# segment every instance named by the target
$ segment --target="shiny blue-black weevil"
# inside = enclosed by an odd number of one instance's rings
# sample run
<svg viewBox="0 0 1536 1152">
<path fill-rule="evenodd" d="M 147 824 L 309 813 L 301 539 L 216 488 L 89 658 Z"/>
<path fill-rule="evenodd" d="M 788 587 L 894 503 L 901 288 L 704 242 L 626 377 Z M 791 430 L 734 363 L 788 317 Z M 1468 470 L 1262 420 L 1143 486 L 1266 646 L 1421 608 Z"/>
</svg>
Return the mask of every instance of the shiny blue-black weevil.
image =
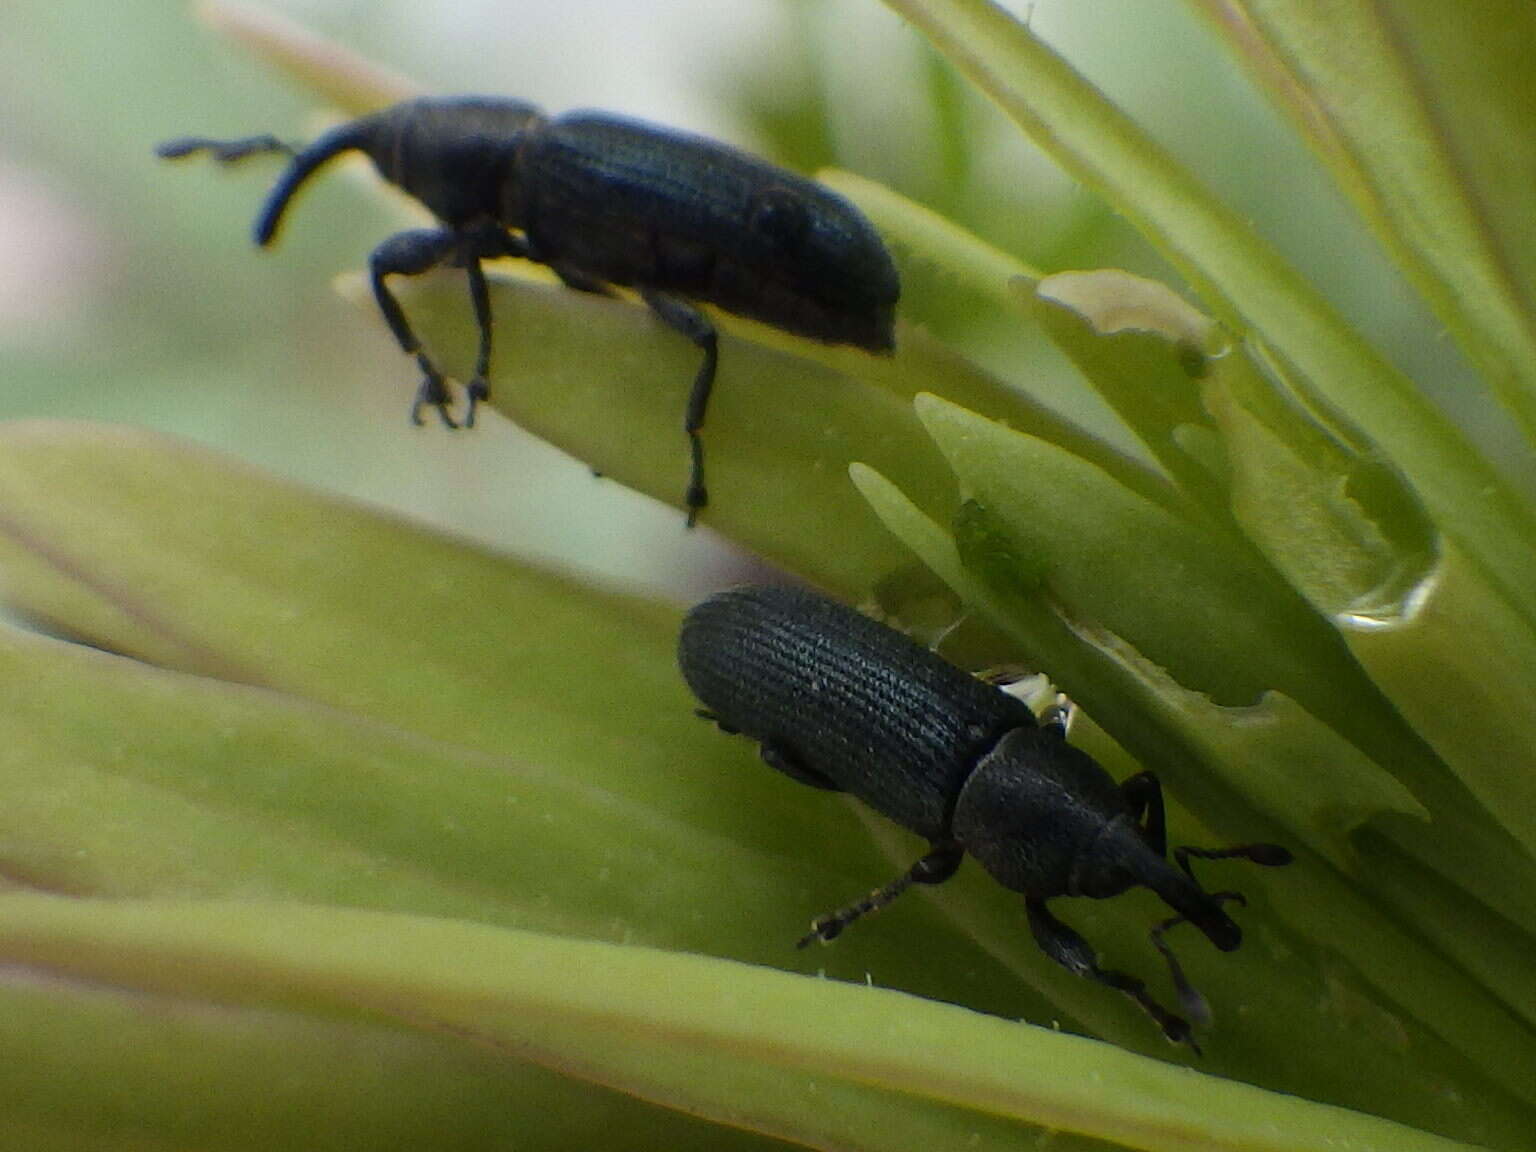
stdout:
<svg viewBox="0 0 1536 1152">
<path fill-rule="evenodd" d="M 301 149 L 266 135 L 223 141 L 194 136 L 168 141 L 156 149 L 163 158 L 179 158 L 206 151 L 225 164 L 265 152 L 292 156 L 259 215 L 253 232 L 259 246 L 271 243 L 290 198 L 319 167 L 345 151 L 366 153 L 383 177 L 426 205 L 442 227 L 401 232 L 379 244 L 370 257 L 371 284 L 379 307 L 404 352 L 415 357 L 424 376 L 411 411 L 414 422 L 429 405 L 452 427 L 447 387 L 385 282 L 388 275 L 416 275 L 447 263 L 465 268 L 480 336 L 475 375 L 468 386 L 465 425 L 473 425 L 477 403 L 487 398 L 491 347 L 489 296 L 481 261 L 510 255 L 545 264 L 573 289 L 604 294 L 612 286 L 634 287 L 657 316 L 700 348 L 704 358 L 689 395 L 684 423 L 692 457 L 685 501 L 690 527 L 707 502 L 700 435 L 717 365 L 715 326 L 693 302 L 705 302 L 798 335 L 884 354 L 891 350 L 899 282 L 892 260 L 874 228 L 849 202 L 809 180 L 715 141 L 600 112 L 573 112 L 549 118 L 532 104 L 502 98 L 466 96 L 415 99 L 337 127 Z"/>
<path fill-rule="evenodd" d="M 1003 886 L 1024 894 L 1029 925 L 1044 954 L 1072 971 L 1127 994 L 1158 1023 L 1167 1038 L 1198 1050 L 1188 1021 L 1157 1004 L 1138 977 L 1101 967 L 1090 944 L 1046 909 L 1047 901 L 1058 896 L 1114 897 L 1139 884 L 1153 891 L 1178 914 L 1152 928 L 1152 941 L 1166 959 L 1185 1012 L 1202 1017 L 1206 1010 L 1161 936 L 1176 924 L 1193 923 L 1223 952 L 1238 948 L 1242 933 L 1222 905 L 1243 900 L 1236 891 L 1207 892 L 1192 875 L 1189 858 L 1240 858 L 1269 867 L 1289 863 L 1292 853 L 1277 844 L 1257 843 L 1215 850 L 1178 847 L 1168 863 L 1162 791 L 1156 777 L 1146 771 L 1117 784 L 1095 760 L 1066 742 L 1064 716 L 1049 714 L 1044 724 L 1016 697 L 958 668 L 886 625 L 810 591 L 748 586 L 715 595 L 688 612 L 679 641 L 679 667 L 709 720 L 758 741 L 765 762 L 804 784 L 850 794 L 930 842 L 930 850 L 896 880 L 847 908 L 819 918 L 799 944 L 835 939 L 852 921 L 887 904 L 912 884 L 937 884 L 951 878 L 968 852 Z"/>
</svg>

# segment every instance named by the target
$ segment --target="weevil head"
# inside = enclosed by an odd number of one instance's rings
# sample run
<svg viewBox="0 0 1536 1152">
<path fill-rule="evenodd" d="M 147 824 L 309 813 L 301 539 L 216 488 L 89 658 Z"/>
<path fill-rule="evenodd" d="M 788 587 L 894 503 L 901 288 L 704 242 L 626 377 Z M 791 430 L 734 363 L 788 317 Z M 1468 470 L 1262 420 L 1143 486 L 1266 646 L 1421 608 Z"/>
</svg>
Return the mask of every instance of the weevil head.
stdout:
<svg viewBox="0 0 1536 1152">
<path fill-rule="evenodd" d="M 1058 725 L 1021 727 L 1007 733 L 977 765 L 961 789 L 952 817 L 952 831 L 961 844 L 1004 886 L 1039 899 L 1065 895 L 1111 896 L 1138 882 L 1130 857 L 1120 850 L 1122 831 L 1137 839 L 1115 781 L 1090 756 L 1066 743 Z"/>
<path fill-rule="evenodd" d="M 520 156 L 528 131 L 543 120 L 539 107 L 522 101 L 486 96 L 421 97 L 382 113 L 370 155 L 383 175 L 418 199 L 446 224 L 457 228 L 482 220 L 493 220 L 510 227 L 522 226 L 522 205 Z"/>
<path fill-rule="evenodd" d="M 1119 786 L 1093 758 L 1066 742 L 1058 725 L 1011 730 L 977 765 L 958 796 L 951 823 L 954 836 L 1002 885 L 1034 897 L 1079 896 L 1100 899 L 1116 896 L 1136 886 L 1149 887 L 1183 919 L 1199 927 L 1219 950 L 1229 951 L 1241 944 L 1241 929 L 1221 907 L 1226 896 L 1207 893 L 1196 881 L 1154 849 L 1132 817 Z"/>
</svg>

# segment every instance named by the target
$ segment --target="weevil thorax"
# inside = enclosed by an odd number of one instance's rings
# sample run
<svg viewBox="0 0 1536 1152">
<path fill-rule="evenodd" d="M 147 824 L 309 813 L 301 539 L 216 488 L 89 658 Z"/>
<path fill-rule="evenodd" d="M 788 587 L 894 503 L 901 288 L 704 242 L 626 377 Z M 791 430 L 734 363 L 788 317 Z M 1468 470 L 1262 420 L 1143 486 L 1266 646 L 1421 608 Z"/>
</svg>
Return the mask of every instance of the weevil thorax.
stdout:
<svg viewBox="0 0 1536 1152">
<path fill-rule="evenodd" d="M 544 120 L 540 108 L 526 102 L 490 97 L 427 97 L 397 105 L 371 118 L 375 126 L 367 151 L 381 174 L 424 204 L 436 216 L 449 226 L 460 227 L 490 219 L 508 227 L 522 227 L 519 154 L 528 133 Z"/>
<path fill-rule="evenodd" d="M 1128 812 L 1115 782 L 1091 757 L 1066 743 L 1058 725 L 1010 730 L 976 765 L 957 798 L 951 826 L 957 839 L 1003 886 L 1040 898 L 1061 895 L 1112 895 L 1134 883 L 1101 861 L 1095 850 L 1119 823 L 1131 828 Z"/>
</svg>

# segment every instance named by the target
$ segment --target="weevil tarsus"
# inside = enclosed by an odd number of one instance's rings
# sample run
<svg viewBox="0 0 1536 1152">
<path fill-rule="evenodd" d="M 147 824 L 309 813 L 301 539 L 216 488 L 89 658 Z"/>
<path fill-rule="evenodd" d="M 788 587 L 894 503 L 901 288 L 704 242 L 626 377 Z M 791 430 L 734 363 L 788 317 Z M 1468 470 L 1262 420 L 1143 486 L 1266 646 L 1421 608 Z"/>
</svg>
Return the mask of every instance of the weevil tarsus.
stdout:
<svg viewBox="0 0 1536 1152">
<path fill-rule="evenodd" d="M 1151 996 L 1143 980 L 1130 974 L 1100 966 L 1095 951 L 1081 935 L 1050 913 L 1043 898 L 1026 897 L 1026 906 L 1029 925 L 1037 944 L 1047 956 L 1073 973 L 1122 992 L 1136 1002 L 1159 1026 L 1168 1041 L 1187 1045 L 1198 1054 L 1202 1054 L 1188 1021 L 1164 1008 Z"/>
<path fill-rule="evenodd" d="M 812 922 L 811 930 L 796 942 L 796 947 L 801 950 L 816 940 L 826 944 L 839 936 L 847 926 L 864 916 L 888 905 L 914 884 L 933 885 L 944 883 L 955 874 L 963 860 L 964 852 L 957 844 L 937 845 L 892 882 L 872 892 L 863 899 L 832 913 L 819 917 Z"/>
</svg>

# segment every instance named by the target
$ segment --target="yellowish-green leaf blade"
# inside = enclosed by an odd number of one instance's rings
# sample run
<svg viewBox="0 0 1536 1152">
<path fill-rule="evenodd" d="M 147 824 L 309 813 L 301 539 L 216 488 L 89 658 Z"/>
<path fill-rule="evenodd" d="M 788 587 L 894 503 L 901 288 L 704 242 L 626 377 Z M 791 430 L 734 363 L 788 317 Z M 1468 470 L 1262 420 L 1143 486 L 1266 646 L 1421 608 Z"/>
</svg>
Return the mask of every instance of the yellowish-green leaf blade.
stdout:
<svg viewBox="0 0 1536 1152">
<path fill-rule="evenodd" d="M 0 952 L 7 960 L 60 974 L 222 1002 L 265 1004 L 342 1017 L 383 1019 L 498 1047 L 508 1056 L 571 1069 L 664 1103 L 686 1090 L 686 1104 L 716 1119 L 756 1127 L 755 1094 L 735 1084 L 730 1070 L 745 1058 L 809 1088 L 821 1081 L 873 1090 L 888 1098 L 883 1123 L 864 1131 L 860 1148 L 909 1148 L 907 1117 L 950 1107 L 1149 1149 L 1321 1150 L 1338 1148 L 1446 1151 L 1465 1146 L 1370 1117 L 1199 1075 L 1094 1043 L 876 990 L 793 977 L 706 958 L 584 942 L 438 920 L 283 904 L 88 902 L 51 897 L 13 896 L 0 900 Z M 694 1080 L 676 1081 L 678 1051 L 716 1051 L 718 1063 L 687 1063 Z M 958 1114 L 953 1134 L 956 1145 L 976 1134 Z"/>
<path fill-rule="evenodd" d="M 722 316 L 720 366 L 703 435 L 710 503 L 701 520 L 763 556 L 854 599 L 902 562 L 902 552 L 868 516 L 846 477 L 848 463 L 862 459 L 897 477 L 937 515 L 953 510 L 953 486 L 940 457 L 912 417 L 909 400 L 920 391 L 933 390 L 1019 428 L 1070 446 L 1119 478 L 1151 491 L 1165 486 L 1148 469 L 1067 422 L 1027 396 L 1009 389 L 919 330 L 901 328 L 895 357 L 879 357 L 787 336 L 761 325 Z M 546 286 L 513 266 L 491 282 L 493 321 L 499 342 L 491 376 L 491 404 L 523 427 L 595 466 L 599 473 L 678 506 L 687 483 L 688 446 L 681 422 L 700 353 L 638 305 Z M 461 378 L 477 341 L 460 277 L 445 274 L 403 285 L 398 293 L 435 355 Z M 375 306 L 361 278 L 346 277 L 341 288 L 371 313 Z"/>
<path fill-rule="evenodd" d="M 1238 335 L 1258 334 L 1335 407 L 1357 422 L 1411 479 L 1434 516 L 1527 619 L 1536 620 L 1536 583 L 1529 579 L 1529 557 L 1536 548 L 1536 517 L 1415 387 L 1372 348 L 1242 219 L 1224 206 L 1018 20 L 989 0 L 887 0 L 887 4 L 910 20 L 1076 178 L 1101 195 L 1148 237 L 1190 282 L 1222 323 Z"/>
<path fill-rule="evenodd" d="M 900 551 L 866 515 L 845 474 L 849 460 L 869 458 L 911 482 L 930 508 L 943 509 L 954 500 L 942 462 L 912 418 L 908 398 L 803 357 L 734 338 L 728 333 L 721 340 L 720 364 L 703 435 L 709 502 L 700 522 L 733 537 L 762 556 L 854 598 L 901 561 Z M 499 277 L 492 288 L 493 325 L 498 342 L 491 378 L 491 405 L 526 429 L 583 460 L 604 475 L 680 508 L 688 481 L 689 445 L 682 423 L 701 352 L 641 306 L 512 277 Z M 463 277 L 446 273 L 401 286 L 399 297 L 436 357 L 462 380 L 478 342 Z M 360 279 L 349 278 L 343 288 L 371 313 L 375 307 Z M 408 384 L 416 368 L 402 356 L 400 377 Z M 1011 407 L 1006 396 L 993 384 L 997 403 Z"/>
<path fill-rule="evenodd" d="M 1035 280 L 1045 274 L 984 241 L 947 218 L 903 196 L 884 185 L 855 173 L 836 169 L 825 169 L 817 174 L 818 180 L 856 204 L 873 222 L 898 253 L 908 252 L 953 276 L 959 284 L 1000 306 L 1011 307 L 1010 283 L 1017 278 Z"/>
<path fill-rule="evenodd" d="M 1532 728 L 1526 711 L 1519 703 L 1536 694 L 1536 653 L 1523 640 L 1526 634 L 1500 598 L 1492 594 L 1456 546 L 1447 542 L 1432 570 L 1401 606 L 1404 612 L 1353 611 L 1343 614 L 1344 635 L 1363 665 L 1499 823 L 1517 836 L 1530 851 L 1536 852 L 1536 769 L 1519 750 L 1531 747 Z"/>
<path fill-rule="evenodd" d="M 1420 830 L 1419 808 L 1391 778 L 1296 705 L 1272 694 L 1254 708 L 1221 708 L 1173 683 L 1166 674 L 1107 632 L 1068 629 L 1048 604 L 1017 585 L 994 590 L 979 570 L 964 566 L 951 538 L 877 473 L 859 467 L 854 479 L 884 522 L 964 597 L 1015 638 L 1021 650 L 1078 685 L 1148 754 L 1138 764 L 1084 716 L 1071 737 L 1121 778 L 1152 766 L 1170 786 L 1169 821 L 1173 841 L 1206 844 L 1220 841 L 1185 814 L 1179 800 L 1188 801 L 1239 837 L 1269 835 L 1320 850 L 1281 872 L 1244 875 L 1240 885 L 1249 896 L 1267 895 L 1243 914 L 1246 946 L 1230 956 L 1181 949 L 1181 961 L 1223 1019 L 1236 1017 L 1235 1030 L 1218 1029 L 1201 1064 L 1276 1088 L 1386 1113 L 1431 1127 L 1447 1123 L 1428 1114 L 1452 1103 L 1434 1083 L 1467 1075 L 1466 1061 L 1439 1038 L 1447 1035 L 1486 1067 L 1474 1076 L 1485 1101 L 1464 1111 L 1453 1105 L 1450 1131 L 1484 1123 L 1490 1098 L 1499 1113 L 1509 1102 L 1482 1077 L 1522 1086 L 1526 1069 L 1510 1072 L 1506 1053 L 1524 1051 L 1524 1032 L 1499 1004 L 1361 895 L 1346 874 L 1322 861 L 1354 860 L 1344 835 L 1361 820 L 1388 810 L 1409 812 Z M 1103 1003 L 1064 981 L 1008 931 L 1006 910 L 994 896 L 952 883 L 943 906 L 980 944 L 1093 1028 L 1126 1047 L 1147 1049 Z M 1141 913 L 1112 914 L 1106 906 L 1083 901 L 1070 909 L 1072 923 L 1109 956 L 1143 955 L 1142 923 L 1159 918 L 1151 901 Z M 1326 974 L 1320 984 L 1297 955 L 1308 948 L 1265 923 L 1262 907 L 1328 954 L 1340 949 L 1351 958 L 1344 968 L 1322 961 Z M 1315 1040 L 1308 1062 L 1293 1060 L 1298 1028 Z M 1521 1005 L 1526 998 L 1501 976 L 1489 986 Z M 1415 906 L 1412 890 L 1395 892 L 1403 906 Z M 1470 919 L 1487 932 L 1486 913 Z M 1367 770 L 1357 781 L 1345 766 Z"/>
<path fill-rule="evenodd" d="M 1158 662 L 1114 634 L 1115 627 L 1146 627 L 1141 601 L 1169 583 L 1162 564 L 1176 564 L 1185 628 L 1206 559 L 1191 542 L 1155 535 L 1157 513 L 1144 506 L 1125 525 L 1109 509 L 1130 499 L 1126 492 L 1111 496 L 1096 483 L 1083 488 L 1078 464 L 1059 470 L 1059 450 L 1037 443 L 1029 453 L 1007 451 L 1024 437 L 978 422 L 932 398 L 921 398 L 919 410 L 949 454 L 968 488 L 996 509 L 1017 545 L 1003 562 L 1013 581 L 1022 570 L 1017 554 L 1027 554 L 1043 584 L 1014 583 L 1012 595 L 975 601 L 999 617 L 1063 684 L 1100 715 L 1114 718 L 1114 731 L 1200 811 L 1241 837 L 1286 838 L 1255 822 L 1283 804 L 1297 766 L 1269 760 L 1283 748 L 1307 757 L 1320 781 L 1331 778 L 1341 763 L 1370 766 L 1380 785 L 1365 793 L 1331 795 L 1318 784 L 1314 826 L 1303 832 L 1303 840 L 1328 839 L 1327 854 L 1340 859 L 1338 814 L 1348 812 L 1358 821 L 1374 798 L 1377 820 L 1414 806 L 1381 770 L 1389 768 L 1433 798 L 1434 826 L 1409 818 L 1390 830 L 1432 866 L 1449 869 L 1474 897 L 1508 885 L 1530 865 L 1507 852 L 1483 814 L 1465 812 L 1432 759 L 1407 775 L 1393 757 L 1372 764 L 1308 718 L 1287 737 L 1243 720 L 1244 712 L 1212 709 Z M 1405 1004 L 1515 1092 L 1532 1080 L 1536 1066 L 1510 1074 L 1509 1055 L 1530 1050 L 1505 1009 L 1476 984 L 1466 981 L 1432 952 L 1410 942 L 1390 919 L 1356 894 L 1336 869 L 1309 866 L 1306 880 L 1282 886 L 1307 898 L 1289 904 L 1286 919 L 1320 944 L 1332 941 L 1346 922 L 1356 924 L 1336 945 L 1354 953 L 1354 962 L 1393 1002 Z M 1255 675 L 1270 664 L 1256 648 L 1288 641 L 1259 637 L 1229 659 Z M 1106 542 L 1135 538 L 1145 546 L 1135 557 L 1096 552 L 1083 536 Z M 1207 725 L 1230 723 L 1241 746 L 1212 747 Z M 1294 688 L 1328 706 L 1303 664 Z M 1084 562 L 1095 579 L 1070 590 L 1067 569 Z M 1234 642 L 1229 625 L 1238 608 L 1229 603 L 1220 611 L 1225 643 Z M 1048 604 L 1079 620 L 1068 639 Z M 1506 1032 L 1497 1060 L 1489 1056 L 1488 1028 Z M 1267 764 L 1272 786 L 1260 789 L 1247 777 Z M 1347 730 L 1351 717 L 1335 708 L 1326 721 Z M 1070 508 L 1073 524 L 1053 524 L 1060 508 Z M 1193 700 L 1202 703 L 1199 716 L 1179 713 Z M 1293 797 L 1292 808 L 1308 810 L 1306 797 Z M 1361 694 L 1346 686 L 1338 691 L 1358 702 Z M 1478 853 L 1465 852 L 1467 842 L 1484 846 Z M 1235 682 L 1229 677 L 1221 686 L 1229 694 Z M 1049 495 L 1032 495 L 1038 483 Z"/>
<path fill-rule="evenodd" d="M 1536 1029 L 1536 979 L 1530 935 L 1502 915 L 1502 892 L 1469 896 L 1466 890 L 1449 881 L 1432 866 L 1374 828 L 1367 828 L 1353 838 L 1355 866 L 1372 890 L 1385 893 L 1387 902 L 1397 907 L 1414 909 L 1414 925 L 1420 934 L 1502 1000 L 1530 1029 Z M 1488 896 L 1501 899 L 1501 906 L 1490 914 Z"/>
<path fill-rule="evenodd" d="M 245 881 L 268 892 L 315 877 L 293 894 L 464 916 L 707 950 L 879 980 L 1024 1016 L 1045 1014 L 957 939 L 916 954 L 895 944 L 916 928 L 888 918 L 823 957 L 789 947 L 811 917 L 843 903 L 884 869 L 843 803 L 806 792 L 761 765 L 748 742 L 731 739 L 702 723 L 674 665 L 677 610 L 580 586 L 146 433 L 47 425 L 10 431 L 2 489 L 34 518 L 26 532 L 0 536 L 0 556 L 23 604 L 100 644 L 215 677 L 234 669 L 258 691 L 173 675 L 18 633 L 6 642 L 12 691 L 0 713 L 9 741 L 10 827 L 26 874 L 64 890 L 228 893 Z M 76 608 L 125 603 L 131 611 L 105 620 Z M 165 629 L 132 628 L 146 604 Z M 718 933 L 716 906 L 734 929 Z M 293 820 L 294 850 L 280 849 Z"/>
<path fill-rule="evenodd" d="M 1198 379 L 1209 370 L 1208 356 L 1231 350 L 1229 342 L 1216 325 L 1163 284 L 1116 269 L 1061 273 L 1036 281 L 1014 281 L 1018 298 L 1175 481 L 1187 500 L 1224 519 L 1226 464 L 1221 446 L 1215 442 L 1200 405 Z M 1144 488 L 1140 494 L 1168 502 L 1168 495 Z"/>
<path fill-rule="evenodd" d="M 1536 42 L 1536 12 L 1522 0 L 1487 0 L 1472 7 L 1429 3 L 1382 4 L 1365 0 L 1196 0 L 1314 147 L 1336 180 L 1528 433 L 1536 438 L 1536 231 L 1531 173 L 1536 167 L 1536 146 L 1529 126 L 1536 87 L 1530 66 L 1531 45 Z"/>
<path fill-rule="evenodd" d="M 1475 894 L 1536 884 L 1536 861 L 1495 824 L 1365 675 L 1334 627 L 1246 552 L 1111 483 L 1102 472 L 1054 446 L 980 419 L 935 397 L 919 397 L 917 411 L 951 461 L 965 490 L 1007 541 L 1009 580 L 1032 581 L 1073 620 L 1114 633 L 1182 684 L 1224 705 L 1250 705 L 1266 690 L 1281 691 L 1349 740 L 1406 785 L 1436 818 L 1428 835 L 1398 826 L 1400 841 Z M 1536 931 L 1527 900 L 1515 898 L 1510 911 L 1528 931 Z M 1091 691 L 1052 666 L 1074 693 Z"/>
<path fill-rule="evenodd" d="M 244 47 L 269 66 L 285 74 L 325 104 L 351 116 L 362 115 L 421 94 L 418 84 L 330 40 L 264 6 L 230 0 L 198 0 L 196 12 L 207 25 Z"/>
<path fill-rule="evenodd" d="M 649 1152 L 659 1145 L 702 1152 L 766 1152 L 784 1145 L 751 1133 L 693 1118 L 449 1037 L 373 1021 L 297 1013 L 262 1005 L 240 1005 L 53 976 L 37 969 L 10 968 L 0 986 L 0 1128 L 9 1147 L 28 1152 L 162 1152 L 192 1148 L 221 1152 L 300 1147 L 308 1152 L 395 1152 L 400 1149 L 489 1152 L 516 1146 L 597 1147 L 623 1152 Z"/>
<path fill-rule="evenodd" d="M 1119 486 L 1097 469 L 1055 446 L 984 420 L 935 397 L 923 396 L 916 403 L 919 416 L 940 445 L 968 495 L 1008 523 L 1041 584 L 1072 618 L 1096 622 L 1120 635 L 1188 687 L 1208 693 L 1222 703 L 1247 704 L 1272 687 L 1298 698 L 1331 694 L 1354 701 L 1349 663 L 1335 634 L 1278 580 L 1244 562 L 1244 555 L 1193 524 Z M 1189 614 L 1194 609 L 1222 622 L 1219 628 L 1192 626 Z"/>
<path fill-rule="evenodd" d="M 726 827 L 684 823 L 672 810 L 603 788 L 600 765 L 522 763 L 411 735 L 399 729 L 278 693 L 165 671 L 72 644 L 7 629 L 0 631 L 0 670 L 11 687 L 0 707 L 6 874 L 40 888 L 83 895 L 284 897 L 414 912 L 786 961 L 800 918 L 791 909 L 838 859 L 834 849 L 814 861 L 741 844 Z M 722 794 L 769 804 L 772 776 L 743 773 L 720 780 Z M 834 806 L 805 835 L 829 842 L 855 831 Z M 708 760 L 712 736 L 702 724 L 676 748 L 680 757 Z M 751 916 L 699 917 L 698 910 L 719 906 L 781 918 L 778 934 Z M 833 902 L 858 876 L 843 874 L 815 898 Z M 684 772 L 673 797 L 685 798 Z"/>
<path fill-rule="evenodd" d="M 1208 701 L 1179 687 L 1168 675 L 1111 633 L 1090 626 L 1079 633 L 1123 671 L 1129 689 L 1128 712 L 1145 714 L 1165 732 L 1182 764 L 1153 761 L 1173 781 L 1190 778 L 1192 768 L 1218 778 L 1240 778 L 1241 797 L 1295 832 L 1301 843 L 1321 844 L 1322 856 L 1339 861 L 1343 855 L 1337 836 L 1352 822 L 1368 816 L 1372 823 L 1355 827 L 1355 838 L 1381 844 L 1379 826 L 1394 820 L 1412 827 L 1391 846 L 1403 841 L 1422 850 L 1413 867 L 1434 877 L 1434 889 L 1424 894 L 1370 867 L 1328 868 L 1302 854 L 1286 874 L 1263 888 L 1280 918 L 1319 945 L 1347 957 L 1352 967 L 1389 1004 L 1398 1005 L 1480 1067 L 1487 1076 L 1530 1104 L 1536 1101 L 1536 1056 L 1531 1055 L 1529 1024 L 1516 1019 L 1510 1008 L 1530 1019 L 1529 985 L 1536 977 L 1529 936 L 1518 934 L 1481 903 L 1482 889 L 1462 890 L 1460 908 L 1468 939 L 1451 954 L 1475 947 L 1474 940 L 1523 938 L 1523 946 L 1501 950 L 1519 966 L 1484 985 L 1424 942 L 1423 933 L 1434 938 L 1446 920 L 1424 927 L 1426 903 L 1433 915 L 1444 911 L 1436 905 L 1450 885 L 1433 870 L 1440 853 L 1456 850 L 1464 837 L 1435 835 L 1435 826 L 1419 819 L 1408 796 L 1336 735 L 1285 699 L 1271 696 L 1256 709 L 1214 709 Z M 1396 1031 L 1401 1025 L 1333 985 L 1333 993 L 1353 1006 L 1347 1015 Z M 1306 817 L 1281 814 L 1287 804 L 1305 810 L 1315 825 L 1305 828 Z M 1389 898 L 1398 913 L 1394 917 L 1369 891 Z M 1202 791 L 1185 796 L 1202 807 L 1210 798 Z M 1318 790 L 1325 794 L 1315 805 L 1302 794 Z"/>
<path fill-rule="evenodd" d="M 1382 516 L 1361 502 L 1362 476 L 1354 463 L 1334 453 L 1312 453 L 1283 437 L 1250 404 L 1255 394 L 1237 374 L 1242 364 L 1229 359 L 1207 380 L 1206 402 L 1232 452 L 1232 511 L 1249 535 L 1321 613 L 1336 623 L 1352 652 L 1383 691 L 1481 803 L 1491 818 L 1520 840 L 1528 854 L 1536 845 L 1536 776 L 1516 750 L 1531 747 L 1533 732 L 1524 710 L 1509 704 L 1536 691 L 1536 639 L 1503 598 L 1493 591 L 1455 543 L 1407 517 Z M 1520 885 L 1509 897 L 1521 900 Z"/>
</svg>

